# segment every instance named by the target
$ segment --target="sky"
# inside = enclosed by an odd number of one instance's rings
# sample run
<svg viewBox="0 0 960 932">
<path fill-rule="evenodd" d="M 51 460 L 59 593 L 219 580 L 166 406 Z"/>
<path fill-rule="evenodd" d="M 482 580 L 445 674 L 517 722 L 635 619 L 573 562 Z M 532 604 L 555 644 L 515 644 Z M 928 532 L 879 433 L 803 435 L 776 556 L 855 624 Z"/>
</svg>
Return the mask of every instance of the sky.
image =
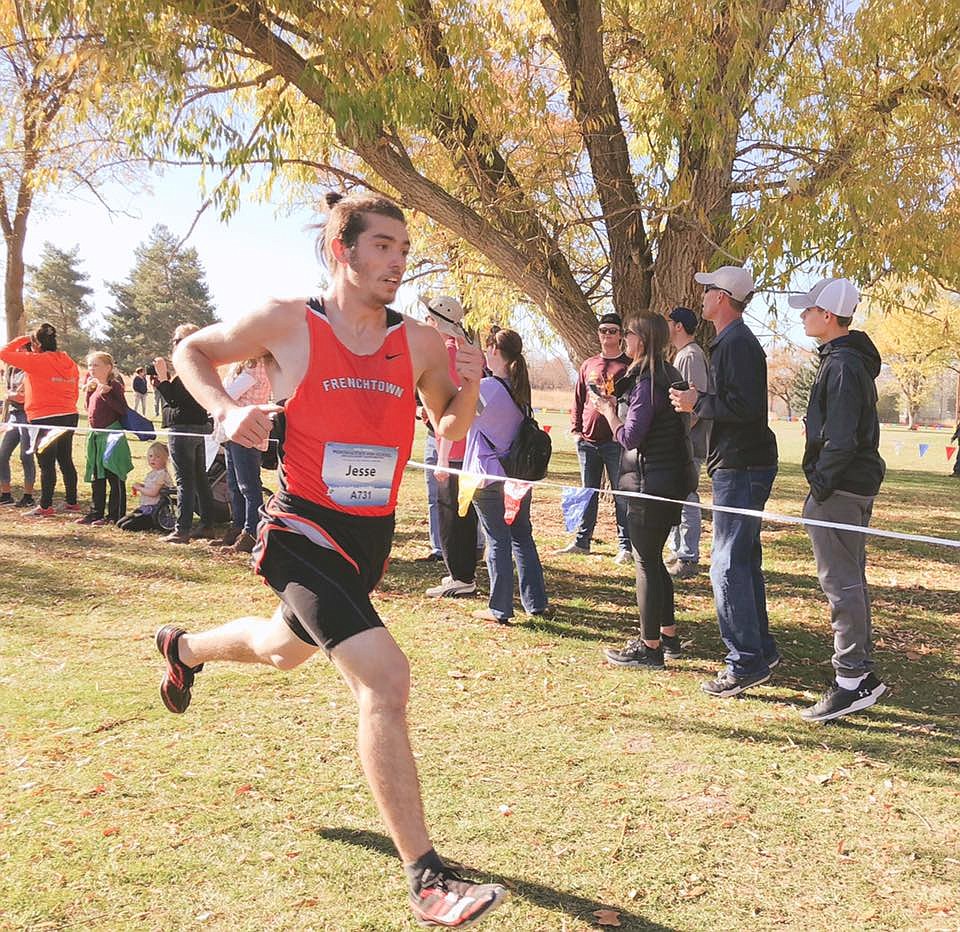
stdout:
<svg viewBox="0 0 960 932">
<path fill-rule="evenodd" d="M 91 194 L 40 200 L 30 217 L 25 251 L 27 264 L 37 263 L 45 240 L 64 250 L 78 245 L 83 270 L 89 277 L 88 285 L 94 289 L 93 304 L 103 314 L 112 302 L 104 282 L 125 280 L 133 265 L 135 248 L 148 237 L 155 223 L 167 226 L 178 238 L 186 235 L 202 204 L 198 169 L 180 168 L 148 178 L 149 190 L 129 189 L 119 183 L 106 186 L 100 192 L 110 211 Z M 315 231 L 308 229 L 320 221 L 321 215 L 305 208 L 289 211 L 278 199 L 274 204 L 257 202 L 250 196 L 231 220 L 224 224 L 212 206 L 203 213 L 186 243 L 198 252 L 217 313 L 224 320 L 233 319 L 273 298 L 304 296 L 318 292 L 322 273 L 314 252 Z M 783 301 L 780 312 L 781 321 L 791 323 L 786 335 L 799 345 L 810 345 L 799 326 L 797 312 L 789 310 Z M 748 308 L 747 323 L 765 344 L 771 335 L 764 325 L 766 307 Z M 396 305 L 407 313 L 416 309 L 416 293 L 412 286 L 402 289 Z M 541 344 L 523 325 L 518 327 L 528 342 Z M 560 346 L 537 346 L 541 353 L 556 355 Z"/>
</svg>

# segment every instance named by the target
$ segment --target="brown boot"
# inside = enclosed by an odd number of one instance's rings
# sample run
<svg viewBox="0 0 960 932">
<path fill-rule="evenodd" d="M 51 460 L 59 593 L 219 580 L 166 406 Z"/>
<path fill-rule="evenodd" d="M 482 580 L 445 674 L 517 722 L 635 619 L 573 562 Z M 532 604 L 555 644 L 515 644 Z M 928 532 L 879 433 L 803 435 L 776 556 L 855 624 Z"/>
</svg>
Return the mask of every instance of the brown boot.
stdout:
<svg viewBox="0 0 960 932">
<path fill-rule="evenodd" d="M 231 527 L 225 533 L 222 538 L 211 542 L 211 547 L 223 548 L 232 547 L 236 541 L 242 534 L 242 529 Z"/>
<path fill-rule="evenodd" d="M 246 532 L 242 532 L 238 537 L 230 549 L 236 553 L 243 553 L 248 554 L 252 552 L 256 543 L 256 538 Z"/>
</svg>

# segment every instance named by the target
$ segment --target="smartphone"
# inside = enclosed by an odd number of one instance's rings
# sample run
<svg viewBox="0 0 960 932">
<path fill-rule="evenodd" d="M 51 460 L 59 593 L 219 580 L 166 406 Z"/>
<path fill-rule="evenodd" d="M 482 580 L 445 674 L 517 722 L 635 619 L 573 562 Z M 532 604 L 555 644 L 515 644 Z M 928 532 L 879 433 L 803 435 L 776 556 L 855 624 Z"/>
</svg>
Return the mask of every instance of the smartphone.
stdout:
<svg viewBox="0 0 960 932">
<path fill-rule="evenodd" d="M 598 396 L 602 395 L 600 388 L 594 383 L 589 383 L 588 388 L 591 392 Z"/>
</svg>

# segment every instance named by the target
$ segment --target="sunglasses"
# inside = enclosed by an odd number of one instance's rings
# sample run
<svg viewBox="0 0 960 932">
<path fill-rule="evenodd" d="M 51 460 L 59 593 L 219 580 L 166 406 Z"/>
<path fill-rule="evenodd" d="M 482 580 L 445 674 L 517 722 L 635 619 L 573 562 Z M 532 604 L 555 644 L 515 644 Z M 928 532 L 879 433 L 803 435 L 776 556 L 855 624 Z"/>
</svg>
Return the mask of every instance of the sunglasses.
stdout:
<svg viewBox="0 0 960 932">
<path fill-rule="evenodd" d="M 731 297 L 732 297 L 732 293 L 726 289 L 719 286 L 713 285 L 707 285 L 704 289 L 704 294 L 708 293 L 712 291 L 719 291 Z"/>
<path fill-rule="evenodd" d="M 616 335 L 620 333 L 619 328 L 611 327 L 602 327 L 598 329 L 598 333 L 602 335 Z"/>
</svg>

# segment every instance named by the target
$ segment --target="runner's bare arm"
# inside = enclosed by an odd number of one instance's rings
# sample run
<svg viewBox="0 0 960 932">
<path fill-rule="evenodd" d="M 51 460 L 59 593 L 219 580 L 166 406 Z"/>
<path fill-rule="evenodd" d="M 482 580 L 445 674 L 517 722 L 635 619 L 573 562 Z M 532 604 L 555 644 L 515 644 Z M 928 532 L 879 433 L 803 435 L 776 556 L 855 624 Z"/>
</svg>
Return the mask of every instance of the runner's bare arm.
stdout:
<svg viewBox="0 0 960 932">
<path fill-rule="evenodd" d="M 289 347 L 298 327 L 304 327 L 304 300 L 271 302 L 232 323 L 219 323 L 206 327 L 182 341 L 174 352 L 173 359 L 177 372 L 187 389 L 224 429 L 230 439 L 247 446 L 257 446 L 269 436 L 271 424 L 269 414 L 280 409 L 273 405 L 239 407 L 224 390 L 216 366 L 269 354 L 276 360 L 281 374 L 286 375 L 291 367 L 296 367 L 297 361 Z M 281 387 L 273 386 L 278 395 Z"/>
<path fill-rule="evenodd" d="M 447 351 L 440 336 L 430 328 L 417 326 L 410 335 L 411 346 L 414 357 L 415 370 L 418 374 L 417 387 L 438 437 L 451 441 L 460 440 L 465 436 L 475 415 L 483 363 L 482 353 L 477 347 L 464 342 L 458 347 L 457 370 L 463 384 L 459 391 L 449 375 Z"/>
</svg>

